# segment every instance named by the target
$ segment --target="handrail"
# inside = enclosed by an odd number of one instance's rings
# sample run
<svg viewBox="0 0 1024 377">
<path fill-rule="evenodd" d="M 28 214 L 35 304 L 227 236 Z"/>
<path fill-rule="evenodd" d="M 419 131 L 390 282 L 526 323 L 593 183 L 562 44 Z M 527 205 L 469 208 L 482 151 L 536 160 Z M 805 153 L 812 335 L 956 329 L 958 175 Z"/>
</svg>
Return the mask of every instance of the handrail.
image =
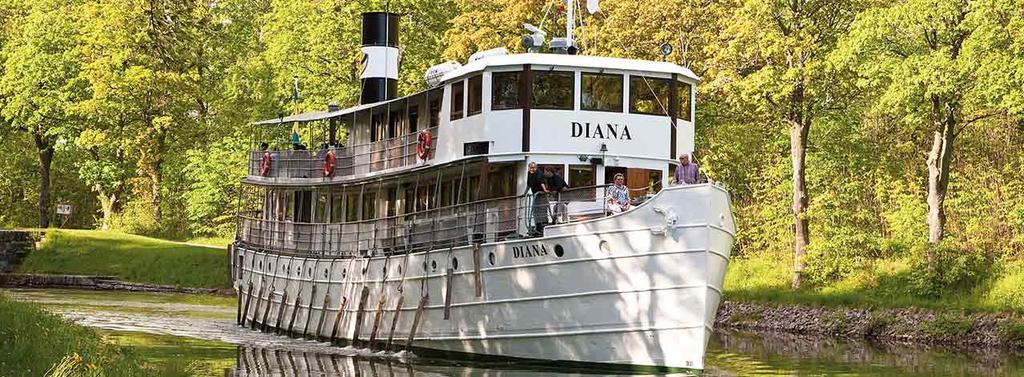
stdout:
<svg viewBox="0 0 1024 377">
<path fill-rule="evenodd" d="M 359 256 L 400 254 L 446 247 L 456 247 L 478 242 L 493 242 L 526 237 L 533 232 L 535 196 L 526 194 L 481 200 L 372 219 L 333 223 L 299 222 L 259 218 L 258 211 L 239 212 L 237 239 L 242 245 L 288 254 L 346 258 Z M 604 185 L 577 188 L 558 193 L 554 202 L 595 202 L 598 208 L 602 208 L 603 195 L 586 196 L 573 193 L 599 189 Z M 578 217 L 563 211 L 564 217 L 548 213 L 557 224 L 605 216 L 605 211 L 588 212 Z"/>
<path fill-rule="evenodd" d="M 417 151 L 419 132 L 377 141 L 344 147 L 333 147 L 315 150 L 259 150 L 250 152 L 248 172 L 249 176 L 273 179 L 278 178 L 296 178 L 330 180 L 334 177 L 339 177 L 363 174 L 396 168 L 415 165 L 420 161 Z M 437 144 L 436 127 L 428 130 L 432 135 L 426 161 L 434 158 Z M 325 171 L 324 162 L 329 150 L 334 152 L 335 163 L 332 171 Z M 265 170 L 264 161 L 265 155 L 270 157 L 270 165 Z"/>
</svg>

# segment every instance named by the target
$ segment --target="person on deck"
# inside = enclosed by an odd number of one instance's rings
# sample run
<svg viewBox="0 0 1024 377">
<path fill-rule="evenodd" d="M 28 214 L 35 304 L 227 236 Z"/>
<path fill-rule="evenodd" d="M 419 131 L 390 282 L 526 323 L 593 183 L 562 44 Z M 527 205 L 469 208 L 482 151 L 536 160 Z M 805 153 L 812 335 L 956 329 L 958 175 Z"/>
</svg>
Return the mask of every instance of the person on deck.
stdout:
<svg viewBox="0 0 1024 377">
<path fill-rule="evenodd" d="M 620 173 L 614 174 L 613 185 L 609 188 L 606 203 L 606 208 L 613 213 L 619 213 L 630 209 L 630 204 L 629 189 L 625 184 L 624 175 Z"/>
<path fill-rule="evenodd" d="M 564 191 L 568 188 L 568 185 L 562 176 L 555 171 L 554 167 L 548 166 L 545 170 L 544 175 L 546 179 L 546 190 L 555 200 L 552 212 L 552 218 L 555 223 L 565 222 L 567 210 L 565 201 L 562 200 L 558 194 Z"/>
<path fill-rule="evenodd" d="M 674 176 L 674 185 L 687 184 L 694 184 L 699 183 L 700 179 L 699 166 L 695 163 L 691 161 L 691 155 L 688 153 L 683 153 L 679 155 L 680 165 L 676 168 Z"/>
<path fill-rule="evenodd" d="M 534 200 L 532 208 L 535 227 L 534 233 L 542 233 L 543 227 L 548 223 L 548 200 L 546 194 L 539 194 L 546 192 L 546 185 L 544 177 L 538 171 L 536 162 L 530 162 L 528 165 L 528 173 L 527 182 L 528 190 L 533 196 Z"/>
</svg>

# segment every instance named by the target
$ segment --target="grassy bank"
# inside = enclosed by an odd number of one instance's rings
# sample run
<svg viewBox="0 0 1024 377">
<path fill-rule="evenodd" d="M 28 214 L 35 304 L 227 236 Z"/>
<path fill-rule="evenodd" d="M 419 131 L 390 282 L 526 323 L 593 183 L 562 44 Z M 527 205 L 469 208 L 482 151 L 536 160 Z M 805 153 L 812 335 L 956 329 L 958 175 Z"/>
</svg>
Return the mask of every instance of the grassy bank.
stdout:
<svg viewBox="0 0 1024 377">
<path fill-rule="evenodd" d="M 990 271 L 972 286 L 945 289 L 938 295 L 917 295 L 912 288 L 912 264 L 905 260 L 877 260 L 863 266 L 858 271 L 842 279 L 823 285 L 795 290 L 790 289 L 791 261 L 775 258 L 752 257 L 731 259 L 727 272 L 724 295 L 727 300 L 793 304 L 874 308 L 891 308 L 914 307 L 975 312 L 1006 312 L 1024 314 L 1024 261 L 1005 261 Z"/>
<path fill-rule="evenodd" d="M 189 366 L 171 362 L 157 365 L 147 363 L 131 353 L 103 341 L 100 335 L 90 329 L 67 322 L 55 315 L 46 312 L 32 304 L 16 302 L 0 294 L 0 311 L 3 323 L 0 327 L 0 376 L 42 376 L 58 364 L 60 368 L 72 371 L 65 376 L 190 376 Z"/>
<path fill-rule="evenodd" d="M 230 284 L 227 274 L 227 262 L 226 251 L 222 248 L 209 248 L 121 233 L 87 230 L 49 230 L 44 242 L 39 249 L 29 255 L 16 271 L 23 273 L 44 273 L 106 275 L 116 276 L 124 280 L 143 283 L 174 285 L 181 287 L 210 288 L 228 288 Z"/>
</svg>

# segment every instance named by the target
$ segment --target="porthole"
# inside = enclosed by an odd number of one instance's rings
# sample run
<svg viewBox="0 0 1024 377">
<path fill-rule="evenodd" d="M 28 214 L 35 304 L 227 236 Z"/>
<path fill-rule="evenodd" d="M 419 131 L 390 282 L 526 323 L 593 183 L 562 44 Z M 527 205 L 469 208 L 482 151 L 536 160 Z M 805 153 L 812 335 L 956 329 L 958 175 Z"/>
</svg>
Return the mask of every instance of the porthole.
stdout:
<svg viewBox="0 0 1024 377">
<path fill-rule="evenodd" d="M 343 279 L 346 278 L 347 274 L 347 269 L 343 269 L 343 270 L 341 275 Z"/>
<path fill-rule="evenodd" d="M 431 271 L 436 271 L 437 267 L 436 261 L 431 261 Z"/>
<path fill-rule="evenodd" d="M 262 270 L 263 268 L 263 263 L 261 260 L 259 263 L 259 269 Z"/>
<path fill-rule="evenodd" d="M 328 278 L 328 271 L 330 271 L 326 268 L 325 267 L 324 274 L 324 278 Z"/>
<path fill-rule="evenodd" d="M 559 244 L 556 244 L 554 248 L 554 252 L 557 257 L 561 257 L 564 255 L 564 251 L 563 247 Z"/>
<path fill-rule="evenodd" d="M 307 277 L 312 277 L 312 269 L 310 266 L 307 271 Z"/>
<path fill-rule="evenodd" d="M 268 271 L 274 272 L 273 271 L 273 263 L 269 263 L 268 266 Z"/>
<path fill-rule="evenodd" d="M 611 251 L 609 243 L 605 240 L 601 240 L 599 244 L 599 249 L 603 252 L 607 254 L 611 254 Z"/>
<path fill-rule="evenodd" d="M 401 275 L 402 273 L 402 267 L 403 266 L 399 265 L 397 267 L 398 274 Z"/>
<path fill-rule="evenodd" d="M 458 268 L 458 260 L 457 258 L 453 258 L 452 261 L 452 266 L 453 270 L 457 270 Z"/>
<path fill-rule="evenodd" d="M 491 266 L 495 265 L 495 255 L 492 251 L 488 256 L 488 261 Z"/>
</svg>

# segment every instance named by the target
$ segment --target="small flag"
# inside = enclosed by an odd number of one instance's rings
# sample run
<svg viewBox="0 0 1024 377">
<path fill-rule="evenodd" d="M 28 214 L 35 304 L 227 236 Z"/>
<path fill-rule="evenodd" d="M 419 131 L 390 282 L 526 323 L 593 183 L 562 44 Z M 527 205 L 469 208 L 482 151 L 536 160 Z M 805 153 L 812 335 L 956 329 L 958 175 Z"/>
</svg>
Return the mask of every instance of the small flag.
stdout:
<svg viewBox="0 0 1024 377">
<path fill-rule="evenodd" d="M 590 14 L 596 13 L 600 10 L 599 7 L 599 0 L 587 0 L 587 9 Z"/>
</svg>

